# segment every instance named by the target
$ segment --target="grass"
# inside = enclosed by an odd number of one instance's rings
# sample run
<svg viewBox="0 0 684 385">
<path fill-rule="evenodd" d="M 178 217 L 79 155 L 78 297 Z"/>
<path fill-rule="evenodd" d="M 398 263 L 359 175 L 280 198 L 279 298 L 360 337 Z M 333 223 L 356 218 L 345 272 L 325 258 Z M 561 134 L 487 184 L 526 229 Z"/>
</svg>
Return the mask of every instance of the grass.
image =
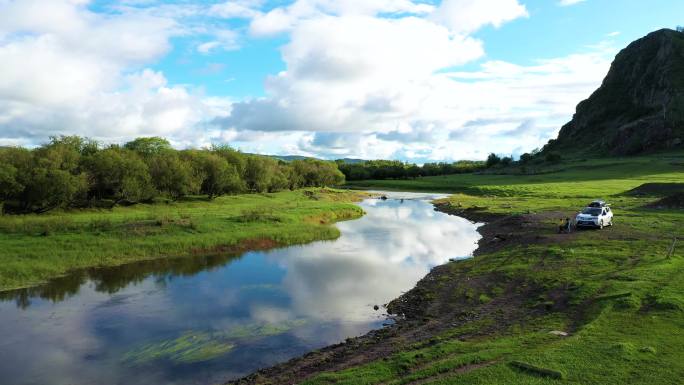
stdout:
<svg viewBox="0 0 684 385">
<path fill-rule="evenodd" d="M 194 255 L 231 254 L 249 250 L 304 243 L 316 240 L 333 239 L 339 236 L 338 229 L 329 225 L 337 221 L 360 217 L 363 213 L 359 207 L 350 203 L 361 198 L 361 193 L 324 189 L 311 189 L 268 194 L 258 194 L 227 196 L 210 201 L 197 198 L 180 202 L 101 209 L 66 211 L 40 215 L 0 216 L 0 290 L 31 286 L 65 274 L 71 270 L 91 267 L 118 265 L 135 261 Z"/>
<path fill-rule="evenodd" d="M 679 384 L 684 375 L 684 246 L 679 243 L 670 255 L 673 237 L 684 238 L 684 209 L 652 209 L 645 207 L 665 194 L 634 195 L 629 191 L 645 183 L 684 183 L 684 156 L 673 153 L 666 157 L 650 157 L 580 161 L 566 164 L 554 173 L 533 175 L 459 175 L 403 181 L 369 181 L 353 183 L 356 187 L 421 191 L 441 191 L 455 193 L 440 203 L 457 211 L 470 209 L 489 214 L 522 215 L 536 222 L 518 231 L 525 236 L 505 247 L 493 248 L 469 260 L 451 262 L 441 275 L 419 289 L 425 301 L 444 301 L 440 306 L 428 307 L 427 319 L 437 320 L 450 305 L 478 315 L 475 321 L 451 327 L 429 341 L 407 345 L 391 356 L 338 371 L 320 373 L 302 382 L 307 385 L 336 384 L 603 384 Z M 599 231 L 582 231 L 567 235 L 555 235 L 558 218 L 572 215 L 593 198 L 604 198 L 613 204 L 616 226 Z M 520 311 L 516 319 L 501 317 L 501 311 L 513 299 Z M 569 332 L 567 337 L 550 334 L 556 330 Z M 511 322 L 497 328 L 502 321 Z"/>
<path fill-rule="evenodd" d="M 516 173 L 504 174 L 471 174 L 451 175 L 402 180 L 377 180 L 348 182 L 348 187 L 387 190 L 461 193 L 477 196 L 490 196 L 525 201 L 525 208 L 534 208 L 567 207 L 563 202 L 568 198 L 593 198 L 624 193 L 644 183 L 683 183 L 682 174 L 684 167 L 684 152 L 662 156 L 623 158 L 612 158 L 574 161 L 538 169 L 537 174 L 529 175 Z M 545 198 L 537 205 L 526 198 Z"/>
</svg>

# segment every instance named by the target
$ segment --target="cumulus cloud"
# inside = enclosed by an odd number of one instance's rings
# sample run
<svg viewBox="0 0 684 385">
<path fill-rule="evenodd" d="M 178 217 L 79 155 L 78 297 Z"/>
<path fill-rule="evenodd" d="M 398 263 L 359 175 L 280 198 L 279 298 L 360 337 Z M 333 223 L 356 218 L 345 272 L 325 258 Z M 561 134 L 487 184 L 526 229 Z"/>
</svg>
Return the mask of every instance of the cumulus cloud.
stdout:
<svg viewBox="0 0 684 385">
<path fill-rule="evenodd" d="M 301 22 L 292 33 L 291 42 L 281 50 L 288 70 L 267 79 L 266 86 L 269 97 L 237 103 L 233 107 L 233 113 L 221 122 L 224 126 L 252 130 L 297 130 L 347 132 L 384 127 L 388 120 L 394 122 L 394 130 L 417 108 L 430 91 L 428 82 L 434 72 L 442 68 L 459 65 L 479 57 L 484 53 L 480 42 L 468 37 L 454 36 L 444 27 L 420 18 L 410 17 L 395 19 L 384 19 L 367 16 L 350 16 L 346 17 L 327 17 Z"/>
<path fill-rule="evenodd" d="M 585 48 L 577 54 L 543 60 L 524 66 L 492 59 L 479 63 L 479 70 L 459 71 L 461 65 L 485 59 L 485 43 L 472 35 L 481 28 L 498 26 L 528 16 L 527 8 L 518 0 L 445 0 L 436 5 L 407 0 L 298 0 L 276 7 L 259 0 L 237 0 L 208 4 L 204 2 L 165 3 L 155 0 L 109 3 L 106 11 L 94 12 L 86 0 L 0 0 L 0 144 L 29 144 L 45 140 L 46 136 L 62 133 L 86 135 L 114 142 L 140 135 L 165 135 L 176 145 L 203 145 L 211 141 L 229 142 L 246 150 L 329 157 L 400 158 L 415 161 L 482 158 L 492 150 L 508 154 L 542 145 L 570 117 L 576 103 L 590 94 L 605 74 L 615 50 L 607 43 Z M 264 79 L 265 96 L 234 101 L 205 95 L 199 87 L 169 83 L 162 71 L 149 69 L 172 50 L 173 38 L 192 36 L 189 53 L 210 59 L 193 74 L 210 76 L 230 69 L 230 64 L 219 60 L 218 52 L 239 49 L 242 40 L 267 38 L 284 33 L 288 42 L 279 49 L 285 69 Z M 232 30 L 233 23 L 243 26 Z"/>
<path fill-rule="evenodd" d="M 515 0 L 444 0 L 431 16 L 434 20 L 442 23 L 447 26 L 453 31 L 461 33 L 470 33 L 475 31 L 486 25 L 492 25 L 498 28 L 503 24 L 521 17 L 527 17 L 528 13 L 526 7 Z"/>
<path fill-rule="evenodd" d="M 12 144 L 41 141 L 53 133 L 78 134 L 113 140 L 140 135 L 168 135 L 181 142 L 194 135 L 184 130 L 197 126 L 216 110 L 202 101 L 203 97 L 186 87 L 169 85 L 162 73 L 146 69 L 145 65 L 161 58 L 171 49 L 170 39 L 185 32 L 175 19 L 129 9 L 115 13 L 94 13 L 87 8 L 88 1 L 60 0 L 48 1 L 23 0 L 0 2 L 0 141 Z"/>
<path fill-rule="evenodd" d="M 263 2 L 259 0 L 232 0 L 212 5 L 209 10 L 209 14 L 215 16 L 228 19 L 236 18 L 241 19 L 251 19 L 262 13 L 258 10 Z"/>
<path fill-rule="evenodd" d="M 523 66 L 496 60 L 485 61 L 477 71 L 461 72 L 454 70 L 461 65 L 483 57 L 484 44 L 469 34 L 487 25 L 497 27 L 509 20 L 528 16 L 525 7 L 516 1 L 496 0 L 489 2 L 460 0 L 445 2 L 423 14 L 408 14 L 386 18 L 374 14 L 378 8 L 365 12 L 322 11 L 310 2 L 299 1 L 290 6 L 273 10 L 287 16 L 290 41 L 280 50 L 287 69 L 266 80 L 266 97 L 235 102 L 230 115 L 215 121 L 228 130 L 299 133 L 281 144 L 290 153 L 331 157 L 394 157 L 414 161 L 482 158 L 492 151 L 515 153 L 543 145 L 570 116 L 576 103 L 590 94 L 607 71 L 613 50 L 606 44 L 586 48 L 584 52 L 559 58 L 539 60 L 533 65 Z M 290 18 L 296 6 L 300 16 L 308 9 L 310 17 Z"/>
</svg>

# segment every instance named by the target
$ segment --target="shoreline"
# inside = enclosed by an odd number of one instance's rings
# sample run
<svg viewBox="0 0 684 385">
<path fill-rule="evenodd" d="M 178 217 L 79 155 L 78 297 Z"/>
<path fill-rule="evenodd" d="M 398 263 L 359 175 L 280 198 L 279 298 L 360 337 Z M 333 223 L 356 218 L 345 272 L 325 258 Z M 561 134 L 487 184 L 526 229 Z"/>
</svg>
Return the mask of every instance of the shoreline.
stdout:
<svg viewBox="0 0 684 385">
<path fill-rule="evenodd" d="M 324 189 L 305 189 L 271 194 L 252 194 L 221 197 L 209 202 L 179 202 L 172 205 L 145 205 L 117 208 L 107 211 L 79 211 L 22 217 L 0 216 L 0 241 L 5 247 L 0 254 L 0 292 L 6 292 L 34 288 L 83 270 L 127 265 L 131 263 L 206 255 L 242 253 L 336 238 L 340 234 L 333 223 L 363 217 L 363 211 L 354 203 L 366 197 L 366 193 Z M 50 231 L 41 233 L 48 226 Z"/>
<path fill-rule="evenodd" d="M 388 319 L 394 319 L 394 323 L 379 329 L 372 330 L 361 336 L 348 338 L 343 342 L 327 346 L 273 366 L 261 369 L 249 375 L 224 383 L 228 385 L 264 384 L 277 383 L 297 384 L 315 374 L 327 371 L 336 371 L 382 358 L 401 350 L 391 346 L 394 339 L 408 339 L 415 343 L 427 340 L 443 331 L 445 326 L 453 327 L 453 323 L 440 325 L 439 321 L 426 316 L 425 301 L 423 297 L 425 287 L 440 280 L 447 272 L 449 266 L 457 264 L 463 260 L 453 260 L 434 267 L 411 289 L 386 304 Z M 443 199 L 438 199 L 431 202 L 435 211 L 464 218 L 470 221 L 484 223 L 477 230 L 482 237 L 478 242 L 478 246 L 473 252 L 472 259 L 485 252 L 498 248 L 510 246 L 510 241 L 496 242 L 496 246 L 492 248 L 490 237 L 494 237 L 504 230 L 512 230 L 510 220 L 517 216 L 492 213 L 476 209 L 462 209 L 453 207 Z M 457 321 L 462 324 L 475 321 L 477 317 L 467 316 Z"/>
<path fill-rule="evenodd" d="M 232 381 L 226 384 L 393 385 L 439 383 L 467 384 L 484 382 L 494 384 L 527 384 L 535 376 L 570 379 L 578 383 L 669 383 L 669 373 L 658 373 L 658 380 L 641 374 L 663 365 L 681 369 L 681 355 L 664 352 L 680 352 L 684 340 L 674 333 L 682 327 L 684 282 L 675 278 L 684 274 L 684 262 L 680 249 L 674 249 L 673 236 L 684 223 L 681 210 L 651 208 L 659 196 L 624 194 L 641 182 L 645 189 L 652 179 L 641 180 L 623 179 L 598 194 L 611 200 L 617 212 L 616 226 L 604 229 L 557 233 L 559 219 L 571 216 L 593 198 L 592 182 L 574 183 L 570 191 L 566 181 L 501 188 L 506 194 L 471 195 L 459 193 L 432 202 L 435 210 L 485 224 L 477 228 L 481 237 L 472 258 L 452 261 L 435 267 L 411 289 L 386 305 L 387 311 L 397 320 L 394 324 L 319 350 Z M 561 188 L 576 195 L 563 198 L 548 195 Z M 646 370 L 636 372 L 629 369 L 635 361 Z M 620 369 L 608 372 L 601 370 L 605 365 Z"/>
</svg>

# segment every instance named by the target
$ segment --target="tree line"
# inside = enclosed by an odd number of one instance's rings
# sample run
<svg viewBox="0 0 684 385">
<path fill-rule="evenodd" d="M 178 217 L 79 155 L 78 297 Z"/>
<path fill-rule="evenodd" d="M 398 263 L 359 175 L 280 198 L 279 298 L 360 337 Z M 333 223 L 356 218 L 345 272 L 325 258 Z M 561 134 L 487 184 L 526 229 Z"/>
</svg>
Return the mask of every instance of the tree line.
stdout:
<svg viewBox="0 0 684 385">
<path fill-rule="evenodd" d="M 561 161 L 561 156 L 558 152 L 535 149 L 531 152 L 522 154 L 517 161 L 511 156 L 502 157 L 492 152 L 485 161 L 477 161 L 463 160 L 451 163 L 444 162 L 434 163 L 426 163 L 421 166 L 415 164 L 392 160 L 374 160 L 354 162 L 337 161 L 338 167 L 348 181 L 395 179 L 414 179 L 420 177 L 458 174 L 490 171 L 497 172 L 508 170 L 513 166 L 524 170 L 526 166 L 539 165 L 545 163 L 555 164 Z"/>
<path fill-rule="evenodd" d="M 162 197 L 176 199 L 191 195 L 206 195 L 209 199 L 226 194 L 273 192 L 297 188 L 330 186 L 344 183 L 345 178 L 335 163 L 313 159 L 284 162 L 270 157 L 243 153 L 226 146 L 214 146 L 204 149 L 174 150 L 166 139 L 158 137 L 139 138 L 121 145 L 103 145 L 93 140 L 76 136 L 51 137 L 49 142 L 34 149 L 18 147 L 0 147 L 0 203 L 6 213 L 41 213 L 57 208 L 102 206 L 146 202 Z"/>
<path fill-rule="evenodd" d="M 338 167 L 348 181 L 375 179 L 410 179 L 427 176 L 433 176 L 466 173 L 470 173 L 485 169 L 485 162 L 479 161 L 459 161 L 451 163 L 444 162 L 436 163 L 426 163 L 421 166 L 411 163 L 389 160 L 372 160 L 363 162 L 349 163 L 338 161 Z"/>
</svg>

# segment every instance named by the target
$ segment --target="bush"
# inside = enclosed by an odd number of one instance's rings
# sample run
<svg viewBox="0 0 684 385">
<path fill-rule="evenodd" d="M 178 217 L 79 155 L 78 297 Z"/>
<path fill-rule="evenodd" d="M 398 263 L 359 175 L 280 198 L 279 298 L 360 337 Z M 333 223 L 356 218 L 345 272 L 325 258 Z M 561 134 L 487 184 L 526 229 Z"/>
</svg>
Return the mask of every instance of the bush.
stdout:
<svg viewBox="0 0 684 385">
<path fill-rule="evenodd" d="M 261 193 L 304 187 L 325 187 L 344 183 L 345 177 L 336 163 L 312 159 L 288 163 L 266 156 L 244 154 L 225 146 L 214 146 L 209 149 L 176 151 L 167 140 L 157 137 L 135 139 L 122 146 L 112 145 L 102 149 L 96 141 L 75 136 L 51 137 L 50 142 L 32 150 L 16 147 L 0 147 L 0 206 L 4 212 L 19 213 L 33 212 L 42 213 L 56 208 L 77 207 L 112 207 L 118 204 L 134 204 L 138 202 L 151 202 L 163 197 L 178 199 L 190 195 L 203 194 L 211 198 L 222 195 L 249 191 Z M 404 169 L 403 163 L 397 161 L 392 167 L 392 175 L 403 175 Z"/>
<path fill-rule="evenodd" d="M 519 163 L 525 164 L 529 162 L 533 159 L 533 156 L 529 153 L 525 153 L 521 155 L 519 161 L 521 162 Z"/>
<path fill-rule="evenodd" d="M 562 159 L 561 154 L 555 151 L 551 151 L 545 154 L 545 161 L 551 163 L 559 163 Z"/>
<path fill-rule="evenodd" d="M 497 155 L 495 153 L 491 153 L 488 157 L 485 164 L 488 169 L 497 165 L 501 162 L 501 158 Z"/>
</svg>

